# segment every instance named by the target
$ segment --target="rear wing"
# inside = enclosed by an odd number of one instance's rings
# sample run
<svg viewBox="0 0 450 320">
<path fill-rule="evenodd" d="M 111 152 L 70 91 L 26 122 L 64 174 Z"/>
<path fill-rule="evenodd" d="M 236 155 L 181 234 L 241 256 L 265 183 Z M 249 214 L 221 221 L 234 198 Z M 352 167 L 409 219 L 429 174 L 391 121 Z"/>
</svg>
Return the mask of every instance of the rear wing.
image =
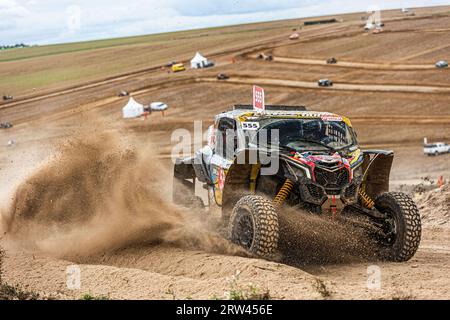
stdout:
<svg viewBox="0 0 450 320">
<path fill-rule="evenodd" d="M 265 108 L 266 110 L 275 111 L 307 111 L 307 108 L 304 106 L 298 106 L 280 105 L 266 105 Z M 246 105 L 242 104 L 240 105 L 235 105 L 233 106 L 233 110 L 253 110 L 253 105 Z"/>
</svg>

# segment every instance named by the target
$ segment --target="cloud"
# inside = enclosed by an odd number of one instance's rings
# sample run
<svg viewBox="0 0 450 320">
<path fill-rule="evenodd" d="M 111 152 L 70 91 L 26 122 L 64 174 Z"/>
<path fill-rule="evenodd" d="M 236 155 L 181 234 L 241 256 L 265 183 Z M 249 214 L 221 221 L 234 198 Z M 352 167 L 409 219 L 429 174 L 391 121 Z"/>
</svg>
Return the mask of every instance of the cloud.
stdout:
<svg viewBox="0 0 450 320">
<path fill-rule="evenodd" d="M 314 3 L 312 0 L 305 0 L 301 1 L 297 0 L 286 0 L 282 1 L 264 0 L 248 0 L 214 1 L 204 0 L 188 1 L 170 0 L 168 1 L 181 15 L 190 16 L 227 15 L 240 14 L 274 11 L 296 8 Z"/>
<path fill-rule="evenodd" d="M 11 44 L 19 42 L 43 44 L 118 37 L 217 26 L 242 23 L 333 14 L 347 12 L 364 11 L 371 5 L 377 5 L 383 9 L 405 7 L 440 5 L 448 4 L 448 1 L 436 0 L 377 0 L 365 1 L 343 0 L 323 0 L 319 2 L 311 0 L 223 0 L 219 1 L 203 0 L 136 0 L 127 2 L 122 0 L 39 0 L 0 0 L 0 38 L 1 44 Z M 78 21 L 74 14 L 73 6 L 79 7 L 80 16 Z"/>
<path fill-rule="evenodd" d="M 21 18 L 26 17 L 29 13 L 29 12 L 26 8 L 22 6 L 17 2 L 13 0 L 0 0 L 0 17 L 8 17 L 11 19 Z"/>
</svg>

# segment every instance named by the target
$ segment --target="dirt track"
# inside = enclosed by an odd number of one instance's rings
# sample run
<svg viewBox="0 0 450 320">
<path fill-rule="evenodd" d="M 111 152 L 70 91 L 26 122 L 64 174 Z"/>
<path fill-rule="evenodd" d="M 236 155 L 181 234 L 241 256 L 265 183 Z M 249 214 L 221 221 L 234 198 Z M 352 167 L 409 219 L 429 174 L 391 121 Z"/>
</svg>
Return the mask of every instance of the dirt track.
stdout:
<svg viewBox="0 0 450 320">
<path fill-rule="evenodd" d="M 187 298 L 200 299 L 224 298 L 224 293 L 230 290 L 231 277 L 240 270 L 239 282 L 242 287 L 247 289 L 250 283 L 260 288 L 269 290 L 273 298 L 284 299 L 324 299 L 316 287 L 316 277 L 323 280 L 333 299 L 448 299 L 448 276 L 450 261 L 450 249 L 448 245 L 448 231 L 434 231 L 428 233 L 417 255 L 412 261 L 402 264 L 391 264 L 378 262 L 327 264 L 319 266 L 310 265 L 299 268 L 266 261 L 204 253 L 200 251 L 183 250 L 164 246 L 130 249 L 98 259 L 87 260 L 79 264 L 82 272 L 83 293 L 89 292 L 97 296 L 105 295 L 117 299 L 183 299 Z M 5 267 L 8 271 L 6 275 L 7 280 L 21 279 L 21 284 L 39 291 L 58 295 L 62 298 L 78 298 L 82 292 L 78 290 L 68 290 L 66 286 L 66 269 L 72 262 L 35 255 L 33 259 L 25 252 L 9 251 Z M 367 268 L 374 264 L 380 266 L 382 273 L 382 290 L 367 290 Z"/>
<path fill-rule="evenodd" d="M 424 64 L 420 65 L 392 64 L 365 63 L 360 62 L 340 61 L 335 64 L 329 64 L 325 61 L 316 59 L 301 59 L 282 57 L 273 57 L 273 60 L 277 62 L 290 63 L 305 65 L 324 65 L 341 67 L 350 68 L 365 69 L 370 70 L 418 70 L 433 69 L 436 67 L 433 65 L 428 65 Z"/>
<path fill-rule="evenodd" d="M 390 85 L 369 85 L 371 84 L 364 85 L 345 83 L 335 83 L 330 87 L 319 87 L 316 82 L 297 81 L 261 78 L 247 78 L 233 77 L 232 79 L 223 81 L 227 83 L 248 84 L 257 83 L 263 85 L 270 85 L 284 87 L 289 87 L 309 89 L 334 90 L 355 91 L 385 92 L 426 93 L 441 93 L 450 94 L 450 87 L 446 88 L 441 87 L 421 86 L 412 86 Z M 214 79 L 197 79 L 197 81 L 217 81 Z"/>
<path fill-rule="evenodd" d="M 39 180 L 46 188 L 40 203 L 44 213 L 75 212 L 79 205 L 94 204 L 88 212 L 100 210 L 98 227 L 105 224 L 111 228 L 99 229 L 92 225 L 62 233 L 44 232 L 36 247 L 30 246 L 31 241 L 3 238 L 0 242 L 7 250 L 4 277 L 8 282 L 62 298 L 78 298 L 81 294 L 106 295 L 112 298 L 222 298 L 233 286 L 232 276 L 240 271 L 237 284 L 248 291 L 250 282 L 261 291 L 268 289 L 272 298 L 287 299 L 363 299 L 449 298 L 450 237 L 447 227 L 426 222 L 422 244 L 416 256 L 410 262 L 399 264 L 378 262 L 352 255 L 352 250 L 341 256 L 330 239 L 313 238 L 306 244 L 304 235 L 293 236 L 295 246 L 303 250 L 288 250 L 281 262 L 271 262 L 243 257 L 225 243 L 211 223 L 200 223 L 195 212 L 184 216 L 194 228 L 178 228 L 182 220 L 172 219 L 174 211 L 168 199 L 170 184 L 153 185 L 151 201 L 139 197 L 137 202 L 153 204 L 138 211 L 150 214 L 137 215 L 141 224 L 132 223 L 136 218 L 125 204 L 130 191 L 142 182 L 148 183 L 147 174 L 170 172 L 171 132 L 180 127 L 191 131 L 193 120 L 204 120 L 204 131 L 214 115 L 226 109 L 232 104 L 251 101 L 251 84 L 265 85 L 269 103 L 305 104 L 312 110 L 337 112 L 349 116 L 357 130 L 363 147 L 395 149 L 396 155 L 391 185 L 415 184 L 427 175 L 435 180 L 441 173 L 450 180 L 450 155 L 430 158 L 423 156 L 420 146 L 425 135 L 431 140 L 448 140 L 450 136 L 450 84 L 447 71 L 434 68 L 435 57 L 445 50 L 441 38 L 446 32 L 437 32 L 438 38 L 429 30 L 444 30 L 450 27 L 447 17 L 433 19 L 425 14 L 410 21 L 415 32 L 402 34 L 413 39 L 406 47 L 399 45 L 399 54 L 391 60 L 380 54 L 364 56 L 369 52 L 398 41 L 396 30 L 406 30 L 403 17 L 389 19 L 386 28 L 393 30 L 374 38 L 368 36 L 362 41 L 358 14 L 349 22 L 300 30 L 301 40 L 293 43 L 284 35 L 271 34 L 254 49 L 244 45 L 230 52 L 217 52 L 217 68 L 173 74 L 154 68 L 127 75 L 117 75 L 57 91 L 43 91 L 0 106 L 0 120 L 14 122 L 14 128 L 0 131 L 0 198 L 4 204 L 0 210 L 7 211 L 16 190 L 32 173 L 40 173 L 39 178 L 60 177 L 54 180 Z M 147 150 L 152 145 L 150 157 L 135 167 L 115 165 L 116 153 L 106 153 L 106 162 L 96 163 L 97 156 L 88 159 L 92 166 L 81 161 L 83 170 L 70 171 L 70 179 L 61 178 L 70 165 L 66 162 L 49 171 L 41 171 L 63 144 L 77 137 L 86 138 L 100 136 L 107 132 L 125 147 Z M 139 102 L 164 101 L 171 106 L 165 116 L 154 114 L 147 120 L 122 121 L 120 112 L 127 99 L 117 97 L 117 92 L 128 89 Z M 78 264 L 82 272 L 82 285 L 80 290 L 69 290 L 66 285 L 66 266 Z M 380 265 L 383 285 L 380 290 L 367 290 L 367 266 Z M 105 169 L 108 174 L 89 174 L 107 179 L 116 177 L 115 172 L 128 179 L 97 181 L 83 179 L 97 167 Z M 274 53 L 275 63 L 254 60 L 246 57 L 265 50 Z M 318 88 L 317 80 L 324 77 L 343 79 L 330 88 Z M 176 233 L 155 231 L 151 222 L 160 219 Z M 324 57 L 349 55 L 336 65 L 326 65 Z M 131 236 L 134 227 L 149 227 L 143 238 Z M 101 210 L 106 203 L 108 208 L 123 208 L 119 214 L 104 218 L 108 210 Z M 219 72 L 230 74 L 231 80 L 219 82 L 214 77 Z M 116 150 L 106 137 L 97 142 L 108 150 Z M 70 159 L 84 156 L 86 151 L 76 149 L 69 152 Z M 316 285 L 320 278 L 331 295 L 327 297 Z M 86 181 L 87 192 L 82 192 L 77 181 Z M 425 39 L 431 42 L 417 49 L 416 43 Z M 101 246 L 101 253 L 82 250 Z M 440 214 L 427 207 L 427 215 Z M 98 234 L 107 235 L 108 242 L 98 238 Z M 17 143 L 11 147 L 5 145 L 10 139 Z M 230 63 L 229 54 L 236 57 L 236 63 Z M 364 44 L 353 48 L 355 39 Z M 324 250 L 308 250 L 317 246 Z M 112 192 L 108 186 L 118 186 Z"/>
</svg>

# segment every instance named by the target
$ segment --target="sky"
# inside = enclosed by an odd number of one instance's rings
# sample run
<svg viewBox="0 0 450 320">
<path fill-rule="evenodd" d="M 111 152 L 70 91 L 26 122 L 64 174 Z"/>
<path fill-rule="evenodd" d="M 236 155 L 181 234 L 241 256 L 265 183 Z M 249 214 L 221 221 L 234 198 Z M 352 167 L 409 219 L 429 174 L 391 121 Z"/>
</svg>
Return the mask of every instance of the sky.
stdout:
<svg viewBox="0 0 450 320">
<path fill-rule="evenodd" d="M 0 0 L 0 45 L 22 43 L 39 45 L 139 35 L 236 24 L 343 13 L 364 11 L 374 6 L 384 9 L 441 5 L 449 5 L 450 1 L 434 0 L 273 0 L 132 0 L 125 1 L 121 0 Z"/>
</svg>

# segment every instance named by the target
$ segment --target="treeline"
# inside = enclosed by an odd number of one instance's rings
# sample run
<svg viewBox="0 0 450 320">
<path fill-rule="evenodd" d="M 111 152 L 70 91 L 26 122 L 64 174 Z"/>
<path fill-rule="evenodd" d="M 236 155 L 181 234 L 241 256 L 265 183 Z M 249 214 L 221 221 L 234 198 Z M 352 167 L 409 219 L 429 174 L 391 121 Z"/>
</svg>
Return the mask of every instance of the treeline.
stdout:
<svg viewBox="0 0 450 320">
<path fill-rule="evenodd" d="M 22 48 L 30 47 L 30 46 L 23 43 L 19 43 L 21 44 L 9 45 L 2 45 L 0 46 L 0 50 L 5 50 L 9 49 Z"/>
</svg>

